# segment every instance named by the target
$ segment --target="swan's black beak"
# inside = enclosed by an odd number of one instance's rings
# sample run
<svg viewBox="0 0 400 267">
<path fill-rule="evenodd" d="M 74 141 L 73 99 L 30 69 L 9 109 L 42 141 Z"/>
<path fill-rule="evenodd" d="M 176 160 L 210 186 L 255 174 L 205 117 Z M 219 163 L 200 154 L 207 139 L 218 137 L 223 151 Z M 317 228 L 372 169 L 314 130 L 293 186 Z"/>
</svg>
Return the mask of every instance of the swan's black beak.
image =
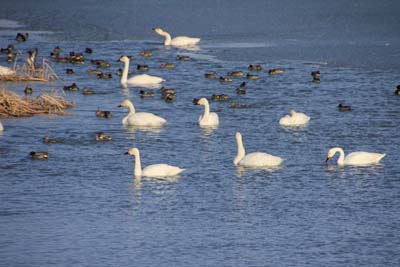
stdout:
<svg viewBox="0 0 400 267">
<path fill-rule="evenodd" d="M 328 162 L 330 159 L 330 157 L 327 157 L 325 163 L 329 163 Z"/>
<path fill-rule="evenodd" d="M 127 152 L 123 153 L 126 155 L 129 155 L 129 153 Z"/>
<path fill-rule="evenodd" d="M 198 104 L 199 100 L 198 98 L 194 98 L 193 101 L 194 106 L 195 105 L 199 105 L 199 102 Z"/>
<path fill-rule="evenodd" d="M 122 105 L 118 105 L 118 107 L 122 107 Z"/>
</svg>

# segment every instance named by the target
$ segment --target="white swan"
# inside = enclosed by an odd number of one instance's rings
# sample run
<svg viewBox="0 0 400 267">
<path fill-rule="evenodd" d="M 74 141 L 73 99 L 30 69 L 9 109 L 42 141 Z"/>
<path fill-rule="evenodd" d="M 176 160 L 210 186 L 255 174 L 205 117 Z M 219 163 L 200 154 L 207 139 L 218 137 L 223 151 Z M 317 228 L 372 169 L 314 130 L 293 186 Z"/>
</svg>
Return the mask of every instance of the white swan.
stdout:
<svg viewBox="0 0 400 267">
<path fill-rule="evenodd" d="M 162 36 L 165 37 L 164 45 L 169 46 L 169 45 L 174 46 L 195 46 L 200 40 L 200 38 L 196 38 L 184 36 L 179 36 L 172 39 L 171 40 L 171 35 L 167 32 L 164 31 L 160 28 L 153 28 L 153 31 Z"/>
<path fill-rule="evenodd" d="M 123 118 L 122 123 L 124 125 L 132 126 L 147 127 L 163 127 L 166 122 L 167 121 L 163 118 L 148 112 L 141 112 L 135 113 L 135 109 L 133 104 L 129 99 L 122 101 L 119 106 L 120 107 L 128 107 L 130 112 L 127 116 Z"/>
<path fill-rule="evenodd" d="M 15 70 L 13 70 L 10 68 L 2 66 L 0 66 L 0 76 L 16 75 L 14 74 L 16 74 Z"/>
<path fill-rule="evenodd" d="M 0 123 L 0 132 L 4 130 L 4 128 L 1 122 Z"/>
<path fill-rule="evenodd" d="M 184 171 L 184 169 L 166 164 L 155 164 L 145 167 L 142 171 L 141 166 L 140 153 L 138 148 L 133 148 L 128 150 L 125 154 L 134 155 L 135 159 L 135 163 L 134 174 L 136 176 L 157 177 L 164 177 L 173 176 L 177 175 L 183 171 Z"/>
<path fill-rule="evenodd" d="M 345 165 L 362 166 L 377 164 L 379 163 L 379 161 L 387 154 L 373 153 L 361 151 L 359 152 L 353 152 L 349 154 L 345 157 L 345 155 L 343 149 L 339 147 L 334 147 L 329 150 L 327 156 L 326 162 L 331 158 L 339 151 L 340 155 L 338 159 L 337 164 L 341 166 Z"/>
<path fill-rule="evenodd" d="M 254 152 L 246 155 L 244 146 L 242 140 L 242 136 L 240 132 L 236 132 L 235 136 L 237 145 L 237 155 L 234 159 L 233 163 L 237 166 L 250 167 L 277 167 L 285 160 L 280 157 L 261 152 Z"/>
<path fill-rule="evenodd" d="M 194 102 L 195 105 L 203 105 L 204 107 L 204 114 L 199 117 L 198 122 L 201 127 L 219 126 L 219 121 L 218 114 L 214 112 L 210 112 L 210 109 L 208 100 L 205 98 L 200 98 L 199 100 L 195 99 Z"/>
<path fill-rule="evenodd" d="M 289 115 L 286 115 L 279 120 L 279 124 L 283 126 L 300 126 L 304 125 L 308 123 L 310 119 L 310 117 L 303 113 L 294 111 L 295 110 L 291 110 Z"/>
<path fill-rule="evenodd" d="M 150 85 L 159 84 L 166 80 L 159 77 L 145 74 L 136 75 L 128 79 L 128 74 L 129 68 L 130 58 L 126 56 L 121 56 L 123 57 L 120 57 L 119 61 L 124 63 L 124 68 L 121 77 L 121 84 L 124 85 L 128 84 L 141 86 L 142 85 Z"/>
</svg>

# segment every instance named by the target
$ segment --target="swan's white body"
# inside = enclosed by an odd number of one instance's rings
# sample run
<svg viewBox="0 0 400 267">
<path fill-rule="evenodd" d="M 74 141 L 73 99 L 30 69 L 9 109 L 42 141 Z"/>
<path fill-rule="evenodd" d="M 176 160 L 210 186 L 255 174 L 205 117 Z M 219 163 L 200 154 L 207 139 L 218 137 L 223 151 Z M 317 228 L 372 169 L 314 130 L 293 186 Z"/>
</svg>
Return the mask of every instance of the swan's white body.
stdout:
<svg viewBox="0 0 400 267">
<path fill-rule="evenodd" d="M 218 114 L 214 112 L 210 112 L 210 108 L 208 100 L 206 98 L 202 98 L 198 100 L 197 104 L 199 105 L 203 105 L 204 107 L 204 114 L 199 117 L 198 122 L 201 127 L 209 127 L 218 126 L 219 124 L 219 119 Z"/>
<path fill-rule="evenodd" d="M 300 126 L 304 125 L 308 123 L 310 119 L 310 117 L 303 113 L 297 112 L 293 110 L 291 110 L 289 115 L 286 115 L 279 120 L 279 124 L 283 126 Z"/>
<path fill-rule="evenodd" d="M 136 75 L 128 79 L 128 75 L 130 59 L 126 56 L 123 56 L 118 60 L 124 63 L 124 68 L 121 77 L 121 83 L 122 85 L 126 85 L 128 84 L 141 86 L 142 85 L 150 85 L 159 84 L 166 80 L 159 77 L 145 74 Z"/>
<path fill-rule="evenodd" d="M 142 170 L 141 168 L 141 164 L 140 155 L 139 149 L 135 148 L 131 148 L 133 149 L 128 150 L 127 154 L 134 155 L 135 157 L 135 162 L 134 175 L 136 176 L 157 177 L 164 177 L 173 176 L 177 175 L 183 171 L 184 171 L 184 169 L 166 164 L 156 164 L 150 165 L 146 167 Z"/>
<path fill-rule="evenodd" d="M 0 66 L 0 76 L 2 76 L 15 75 L 16 73 L 15 71 L 10 68 L 2 66 Z"/>
<path fill-rule="evenodd" d="M 173 38 L 171 38 L 171 35 L 167 32 L 164 31 L 160 28 L 154 28 L 153 31 L 162 36 L 165 37 L 164 45 L 167 46 L 191 46 L 195 46 L 200 40 L 200 38 L 196 38 L 184 36 L 180 36 Z"/>
<path fill-rule="evenodd" d="M 329 150 L 327 156 L 327 161 L 331 158 L 332 158 L 338 151 L 340 155 L 338 159 L 337 164 L 341 166 L 348 165 L 358 166 L 362 166 L 378 164 L 383 157 L 387 154 L 375 153 L 361 151 L 359 152 L 353 152 L 345 156 L 343 149 L 339 147 L 336 147 Z"/>
<path fill-rule="evenodd" d="M 233 163 L 237 166 L 250 167 L 275 167 L 280 165 L 285 160 L 280 157 L 261 152 L 254 152 L 246 155 L 244 146 L 242 140 L 242 136 L 240 132 L 237 132 L 235 136 L 237 145 L 237 155 L 234 159 Z"/>
<path fill-rule="evenodd" d="M 130 112 L 127 116 L 123 118 L 122 123 L 124 125 L 130 126 L 149 127 L 163 127 L 166 122 L 167 121 L 163 118 L 158 116 L 151 113 L 145 112 L 140 112 L 136 113 L 135 110 L 133 103 L 129 100 L 125 100 L 118 106 L 123 107 L 128 107 Z"/>
</svg>

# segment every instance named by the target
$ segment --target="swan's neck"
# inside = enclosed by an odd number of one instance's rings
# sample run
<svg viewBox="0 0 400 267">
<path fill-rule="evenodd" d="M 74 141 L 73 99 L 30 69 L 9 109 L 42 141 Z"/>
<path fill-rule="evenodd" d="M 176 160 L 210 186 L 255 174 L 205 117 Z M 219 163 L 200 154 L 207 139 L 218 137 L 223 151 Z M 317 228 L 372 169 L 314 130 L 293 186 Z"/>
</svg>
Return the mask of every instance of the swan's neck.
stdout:
<svg viewBox="0 0 400 267">
<path fill-rule="evenodd" d="M 127 102 L 127 107 L 128 107 L 130 112 L 128 113 L 130 114 L 134 114 L 135 112 L 135 108 L 133 104 L 134 103 L 129 102 L 128 104 Z"/>
<path fill-rule="evenodd" d="M 337 162 L 338 165 L 344 165 L 345 160 L 345 156 L 344 152 L 342 148 L 337 148 L 333 151 L 335 151 L 335 155 L 338 151 L 340 155 Z"/>
<path fill-rule="evenodd" d="M 234 160 L 234 165 L 237 165 L 240 161 L 245 155 L 245 150 L 242 140 L 242 138 L 238 137 L 240 138 L 236 138 L 237 148 L 237 155 Z"/>
<path fill-rule="evenodd" d="M 138 151 L 137 154 L 135 156 L 135 161 L 134 174 L 135 176 L 140 177 L 142 174 L 141 163 L 140 154 Z"/>
<path fill-rule="evenodd" d="M 123 84 L 127 83 L 127 80 L 129 68 L 129 60 L 128 62 L 124 62 L 124 67 L 121 77 L 121 84 Z"/>
<path fill-rule="evenodd" d="M 159 34 L 164 37 L 165 37 L 164 45 L 170 45 L 171 43 L 171 35 L 167 32 L 163 31 L 163 32 Z"/>
<path fill-rule="evenodd" d="M 204 106 L 204 111 L 203 118 L 208 118 L 210 114 L 210 108 L 208 103 L 205 103 Z"/>
</svg>

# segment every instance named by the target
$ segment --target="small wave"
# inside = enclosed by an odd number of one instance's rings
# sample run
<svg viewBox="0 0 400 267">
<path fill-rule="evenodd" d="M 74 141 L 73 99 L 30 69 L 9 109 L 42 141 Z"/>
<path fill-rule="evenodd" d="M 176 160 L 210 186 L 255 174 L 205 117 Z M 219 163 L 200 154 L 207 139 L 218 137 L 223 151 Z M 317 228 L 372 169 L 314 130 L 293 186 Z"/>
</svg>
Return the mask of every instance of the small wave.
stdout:
<svg viewBox="0 0 400 267">
<path fill-rule="evenodd" d="M 24 27 L 24 25 L 19 23 L 19 22 L 11 20 L 5 19 L 0 19 L 0 28 L 11 28 L 11 29 Z"/>
<path fill-rule="evenodd" d="M 250 43 L 247 42 L 243 43 L 222 43 L 216 44 L 218 43 L 212 44 L 202 45 L 202 47 L 207 48 L 253 48 L 270 47 L 274 46 L 273 44 L 269 44 L 261 42 L 257 43 Z"/>
</svg>

